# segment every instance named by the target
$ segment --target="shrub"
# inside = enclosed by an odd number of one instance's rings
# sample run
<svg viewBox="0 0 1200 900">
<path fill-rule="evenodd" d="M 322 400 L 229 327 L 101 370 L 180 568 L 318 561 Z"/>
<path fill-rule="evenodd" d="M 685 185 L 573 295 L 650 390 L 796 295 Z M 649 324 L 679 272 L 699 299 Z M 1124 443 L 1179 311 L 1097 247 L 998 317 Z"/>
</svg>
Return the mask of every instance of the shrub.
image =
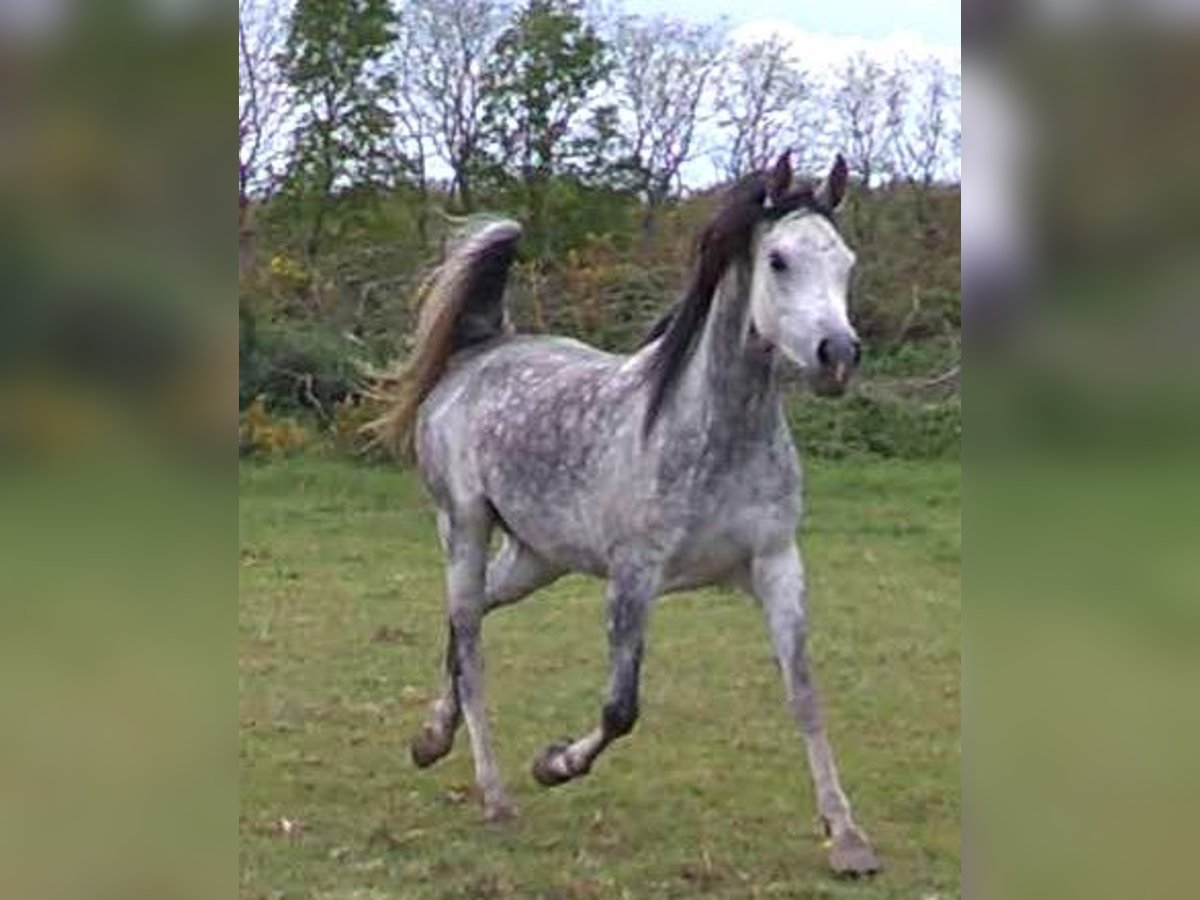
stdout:
<svg viewBox="0 0 1200 900">
<path fill-rule="evenodd" d="M 363 427 L 385 411 L 382 403 L 367 396 L 347 399 L 338 404 L 327 434 L 334 453 L 358 460 L 375 462 L 392 460 L 392 454 L 372 441 L 371 437 L 363 432 Z"/>
<path fill-rule="evenodd" d="M 628 352 L 637 346 L 649 328 L 673 299 L 680 281 L 678 273 L 669 268 L 638 265 L 606 234 L 588 234 L 580 248 L 568 251 L 561 263 L 527 262 L 515 267 L 506 301 L 518 330 L 568 335 L 613 352 Z"/>
<path fill-rule="evenodd" d="M 921 402 L 872 393 L 858 393 L 842 399 L 825 399 L 806 394 L 792 399 L 789 420 L 799 448 L 806 455 L 834 459 L 860 455 L 920 459 L 953 458 L 959 454 L 961 435 L 961 405 L 957 398 L 935 402 Z"/>
<path fill-rule="evenodd" d="M 866 380 L 882 378 L 931 378 L 946 371 L 961 359 L 961 346 L 956 332 L 951 335 L 919 341 L 911 340 L 880 346 L 868 344 L 864 350 L 860 376 Z"/>
<path fill-rule="evenodd" d="M 239 455 L 244 456 L 258 456 L 267 457 L 294 453 L 304 449 L 312 443 L 309 433 L 295 419 L 272 416 L 267 409 L 265 398 L 260 396 L 254 399 L 239 416 Z"/>
<path fill-rule="evenodd" d="M 239 408 L 245 408 L 261 396 L 272 411 L 307 411 L 327 420 L 337 405 L 359 388 L 360 376 L 354 360 L 358 348 L 347 339 L 319 328 L 271 323 L 263 324 L 243 321 L 239 354 Z"/>
</svg>

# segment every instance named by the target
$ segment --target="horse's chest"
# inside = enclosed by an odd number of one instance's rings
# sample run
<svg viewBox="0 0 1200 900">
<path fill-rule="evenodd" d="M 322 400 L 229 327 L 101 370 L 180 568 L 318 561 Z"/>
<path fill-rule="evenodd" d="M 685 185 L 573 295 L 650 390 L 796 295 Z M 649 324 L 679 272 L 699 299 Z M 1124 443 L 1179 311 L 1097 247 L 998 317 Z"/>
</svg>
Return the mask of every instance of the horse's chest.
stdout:
<svg viewBox="0 0 1200 900">
<path fill-rule="evenodd" d="M 676 538 L 670 557 L 670 578 L 703 584 L 706 580 L 719 580 L 731 570 L 743 564 L 759 550 L 794 532 L 799 517 L 799 478 L 794 465 L 777 465 L 771 459 L 762 458 L 749 465 L 722 472 L 701 472 L 676 496 L 666 501 L 665 510 Z"/>
<path fill-rule="evenodd" d="M 736 520 L 746 516 L 756 517 L 766 509 L 778 509 L 780 513 L 794 515 L 797 510 L 800 483 L 798 462 L 790 443 L 783 438 L 770 441 L 745 445 L 706 447 L 685 466 L 665 479 L 664 498 L 689 520 L 702 523 Z"/>
</svg>

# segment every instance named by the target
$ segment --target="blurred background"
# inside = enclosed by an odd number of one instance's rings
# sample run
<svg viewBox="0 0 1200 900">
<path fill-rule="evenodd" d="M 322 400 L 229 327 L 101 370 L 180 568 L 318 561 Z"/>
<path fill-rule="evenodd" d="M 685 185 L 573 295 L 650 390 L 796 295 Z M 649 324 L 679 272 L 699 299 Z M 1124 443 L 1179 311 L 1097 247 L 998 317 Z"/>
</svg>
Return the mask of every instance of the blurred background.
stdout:
<svg viewBox="0 0 1200 900">
<path fill-rule="evenodd" d="M 220 185 L 230 181 L 235 11 L 227 3 L 17 2 L 0 3 L 0 718 L 0 897 L 144 897 L 231 896 L 234 888 L 235 747 L 233 736 L 236 504 L 231 451 L 236 364 L 233 202 L 220 203 Z"/>
<path fill-rule="evenodd" d="M 964 524 L 969 535 L 964 636 L 964 882 L 972 895 L 1036 897 L 1192 896 L 1200 881 L 1186 861 L 1200 790 L 1200 708 L 1194 698 L 1200 679 L 1200 583 L 1197 461 L 1200 384 L 1195 354 L 1200 296 L 1200 18 L 1182 3 L 968 3 L 963 7 L 964 93 L 963 318 L 971 362 Z"/>
</svg>

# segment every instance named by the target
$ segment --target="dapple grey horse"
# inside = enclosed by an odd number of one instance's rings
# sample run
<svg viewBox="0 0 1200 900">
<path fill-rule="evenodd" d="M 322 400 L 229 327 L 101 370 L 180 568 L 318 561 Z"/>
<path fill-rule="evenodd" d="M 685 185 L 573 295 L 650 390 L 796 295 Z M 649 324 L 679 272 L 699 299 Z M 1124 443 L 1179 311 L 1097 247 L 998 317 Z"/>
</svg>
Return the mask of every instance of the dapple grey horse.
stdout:
<svg viewBox="0 0 1200 900">
<path fill-rule="evenodd" d="M 414 350 L 392 410 L 374 425 L 381 438 L 412 449 L 434 503 L 445 557 L 448 616 L 447 685 L 411 746 L 416 765 L 427 766 L 449 753 L 458 724 L 465 718 L 487 819 L 505 819 L 516 812 L 497 769 L 485 713 L 480 624 L 489 611 L 521 599 L 570 571 L 606 578 L 610 679 L 598 726 L 577 741 L 549 745 L 533 762 L 533 776 L 544 785 L 558 785 L 585 774 L 610 742 L 630 732 L 638 716 L 639 671 L 648 616 L 658 595 L 718 583 L 748 590 L 761 604 L 794 716 L 804 737 L 820 815 L 830 838 L 830 864 L 837 874 L 873 873 L 879 866 L 841 787 L 806 655 L 805 578 L 796 539 L 800 511 L 800 465 L 784 416 L 778 384 L 780 366 L 796 366 L 821 394 L 840 394 L 859 361 L 859 345 L 847 311 L 848 282 L 855 259 L 832 221 L 847 187 L 847 167 L 840 156 L 818 188 L 795 183 L 786 153 L 772 169 L 740 181 L 702 235 L 687 293 L 639 351 L 626 357 L 606 353 L 570 339 L 512 334 L 501 299 L 521 229 L 515 221 L 493 221 L 466 237 L 427 283 Z M 488 558 L 492 529 L 500 529 L 504 541 L 493 559 Z"/>
</svg>

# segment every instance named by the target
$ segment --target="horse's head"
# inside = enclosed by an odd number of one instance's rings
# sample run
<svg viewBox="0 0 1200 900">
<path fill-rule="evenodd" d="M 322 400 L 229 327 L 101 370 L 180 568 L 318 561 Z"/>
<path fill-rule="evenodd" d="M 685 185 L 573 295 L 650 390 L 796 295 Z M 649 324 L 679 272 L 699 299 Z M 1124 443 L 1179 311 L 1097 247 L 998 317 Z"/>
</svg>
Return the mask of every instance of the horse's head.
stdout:
<svg viewBox="0 0 1200 900">
<path fill-rule="evenodd" d="M 845 161 L 839 155 L 824 181 L 816 188 L 795 185 L 788 153 L 782 155 L 767 178 L 764 206 L 765 217 L 751 248 L 751 321 L 758 334 L 799 367 L 818 394 L 841 395 L 860 360 L 860 343 L 848 315 L 848 284 L 855 257 L 833 224 L 832 215 L 844 199 L 849 175 Z"/>
</svg>

